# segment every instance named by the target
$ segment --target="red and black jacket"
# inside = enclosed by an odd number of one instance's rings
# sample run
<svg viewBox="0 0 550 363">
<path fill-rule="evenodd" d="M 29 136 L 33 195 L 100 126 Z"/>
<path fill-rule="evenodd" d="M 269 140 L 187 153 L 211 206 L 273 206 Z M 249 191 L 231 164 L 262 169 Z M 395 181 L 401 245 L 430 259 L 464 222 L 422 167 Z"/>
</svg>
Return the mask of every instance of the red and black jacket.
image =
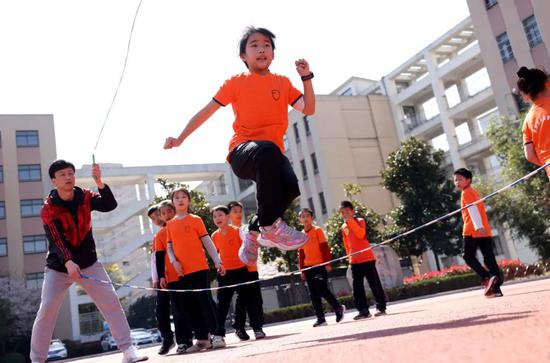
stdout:
<svg viewBox="0 0 550 363">
<path fill-rule="evenodd" d="M 74 203 L 76 207 L 76 216 L 65 206 L 66 202 L 61 200 L 56 189 L 52 190 L 44 203 L 41 213 L 41 217 L 49 244 L 46 262 L 47 267 L 60 272 L 66 272 L 65 263 L 70 259 L 81 268 L 89 267 L 97 261 L 95 242 L 93 238 L 91 224 L 91 211 L 109 212 L 116 208 L 117 203 L 109 187 L 105 185 L 104 189 L 99 189 L 99 194 L 88 189 L 74 188 Z"/>
</svg>

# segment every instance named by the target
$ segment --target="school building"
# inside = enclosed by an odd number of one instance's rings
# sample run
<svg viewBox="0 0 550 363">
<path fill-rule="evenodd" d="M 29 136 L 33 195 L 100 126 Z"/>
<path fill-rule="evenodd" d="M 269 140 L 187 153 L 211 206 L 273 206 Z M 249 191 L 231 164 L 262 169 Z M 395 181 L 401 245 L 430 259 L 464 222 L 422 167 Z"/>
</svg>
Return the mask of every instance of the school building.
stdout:
<svg viewBox="0 0 550 363">
<path fill-rule="evenodd" d="M 388 74 L 376 81 L 352 77 L 330 94 L 317 96 L 316 115 L 305 117 L 295 111 L 289 112 L 289 128 L 286 135 L 287 156 L 292 160 L 302 191 L 300 206 L 315 209 L 319 223 L 324 223 L 330 214 L 337 209 L 339 201 L 344 197 L 343 183 L 359 183 L 363 188 L 360 200 L 380 214 L 386 213 L 399 203 L 380 184 L 379 171 L 383 169 L 387 155 L 399 145 L 399 141 L 414 136 L 445 152 L 445 164 L 449 172 L 460 167 L 468 167 L 481 176 L 499 175 L 500 164 L 491 151 L 485 134 L 490 120 L 501 115 L 517 114 L 517 99 L 508 95 L 505 110 L 513 109 L 515 113 L 502 112 L 498 99 L 505 88 L 496 86 L 510 79 L 503 76 L 500 82 L 494 82 L 486 67 L 485 59 L 500 59 L 498 48 L 491 55 L 480 43 L 472 18 L 467 18 L 439 37 Z M 505 228 L 492 224 L 497 258 L 519 258 L 526 263 L 538 260 L 536 253 L 528 247 L 526 241 L 513 239 Z M 432 252 L 423 255 L 422 271 L 434 270 L 437 266 Z M 462 262 L 457 258 L 440 256 L 441 266 Z M 524 31 L 520 22 L 509 26 L 519 30 Z"/>
</svg>

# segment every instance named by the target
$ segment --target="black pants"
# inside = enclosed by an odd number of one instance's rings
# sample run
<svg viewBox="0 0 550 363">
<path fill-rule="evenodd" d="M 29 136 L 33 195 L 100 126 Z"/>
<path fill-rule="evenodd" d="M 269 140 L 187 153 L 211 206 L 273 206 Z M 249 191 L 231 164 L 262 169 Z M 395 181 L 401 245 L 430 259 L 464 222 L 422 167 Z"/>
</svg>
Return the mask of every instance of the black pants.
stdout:
<svg viewBox="0 0 550 363">
<path fill-rule="evenodd" d="M 475 238 L 470 236 L 464 236 L 464 253 L 463 258 L 467 264 L 474 271 L 483 279 L 487 279 L 493 276 L 497 276 L 500 283 L 502 280 L 499 268 L 493 251 L 492 238 L 488 237 Z M 487 268 L 486 269 L 481 265 L 476 256 L 476 254 L 478 247 L 483 255 L 484 263 Z"/>
<path fill-rule="evenodd" d="M 237 299 L 247 302 L 249 299 L 247 286 L 241 286 L 239 287 L 227 288 L 218 290 L 217 320 L 218 324 L 217 331 L 217 335 L 225 336 L 225 324 L 233 296 L 236 291 L 237 295 Z M 232 270 L 227 270 L 225 275 L 223 276 L 218 275 L 218 282 L 220 287 L 241 283 L 247 281 L 247 275 L 248 271 L 246 267 Z"/>
<path fill-rule="evenodd" d="M 283 216 L 284 212 L 293 200 L 300 195 L 297 178 L 288 159 L 283 155 L 278 147 L 272 141 L 248 141 L 239 145 L 232 150 L 229 156 L 229 160 L 233 171 L 240 179 L 256 181 L 258 212 L 258 222 L 260 226 L 270 226 L 279 218 Z M 248 227 L 252 230 L 257 229 L 255 222 Z"/>
<path fill-rule="evenodd" d="M 332 307 L 335 312 L 341 308 L 336 298 L 328 287 L 328 275 L 325 266 L 321 266 L 305 271 L 306 280 L 308 287 L 311 299 L 316 315 L 319 320 L 324 320 L 325 316 L 321 298 L 324 298 Z"/>
<path fill-rule="evenodd" d="M 249 293 L 242 297 L 238 294 L 235 309 L 235 316 L 233 328 L 237 330 L 244 330 L 246 325 L 246 314 L 248 313 L 250 324 L 253 330 L 257 331 L 262 329 L 264 321 L 263 312 L 263 302 L 260 283 L 258 282 L 245 286 Z M 251 272 L 247 270 L 247 281 L 253 281 L 258 280 L 259 276 L 258 271 Z M 245 300 L 245 296 L 249 298 Z"/>
<path fill-rule="evenodd" d="M 376 308 L 381 311 L 386 311 L 386 297 L 376 267 L 376 261 L 369 261 L 351 265 L 352 276 L 353 280 L 353 296 L 356 309 L 360 312 L 367 312 L 369 307 L 364 287 L 364 279 L 366 278 L 376 301 Z"/>
<path fill-rule="evenodd" d="M 168 342 L 173 341 L 174 337 L 173 333 L 171 329 L 170 319 L 171 311 L 170 297 L 170 293 L 166 291 L 157 291 L 156 307 L 155 311 L 158 329 L 159 329 L 163 341 Z"/>
<path fill-rule="evenodd" d="M 183 309 L 181 305 L 180 296 L 178 296 L 182 293 L 174 292 L 169 292 L 169 295 L 174 325 L 176 341 L 178 345 L 183 344 L 191 345 L 193 337 L 193 331 L 189 320 L 186 313 Z M 179 283 L 176 281 L 168 283 L 168 289 L 179 289 Z"/>
<path fill-rule="evenodd" d="M 208 334 L 216 334 L 217 324 L 216 314 L 212 298 L 210 291 L 202 291 L 200 292 L 187 292 L 179 293 L 180 303 L 180 307 L 185 313 L 190 322 L 192 328 L 195 334 L 195 338 L 199 340 L 204 340 L 208 339 Z M 208 270 L 202 270 L 181 276 L 178 281 L 179 289 L 201 289 L 209 287 L 208 276 Z"/>
</svg>

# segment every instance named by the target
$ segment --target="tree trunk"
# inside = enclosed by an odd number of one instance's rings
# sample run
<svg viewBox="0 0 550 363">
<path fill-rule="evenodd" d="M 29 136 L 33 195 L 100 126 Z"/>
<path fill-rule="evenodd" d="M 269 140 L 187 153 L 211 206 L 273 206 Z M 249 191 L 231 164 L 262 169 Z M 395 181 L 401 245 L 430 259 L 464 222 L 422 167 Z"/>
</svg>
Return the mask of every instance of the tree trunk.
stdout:
<svg viewBox="0 0 550 363">
<path fill-rule="evenodd" d="M 441 268 L 438 256 L 436 252 L 434 251 L 432 251 L 435 259 L 436 265 L 436 267 L 438 271 L 441 271 Z"/>
</svg>

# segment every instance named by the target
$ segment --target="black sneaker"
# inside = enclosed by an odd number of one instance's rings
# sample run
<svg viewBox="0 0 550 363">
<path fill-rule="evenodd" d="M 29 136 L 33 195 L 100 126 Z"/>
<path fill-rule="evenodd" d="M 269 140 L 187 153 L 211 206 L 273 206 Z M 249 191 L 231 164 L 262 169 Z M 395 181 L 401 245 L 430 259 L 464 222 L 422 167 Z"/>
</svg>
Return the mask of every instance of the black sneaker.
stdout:
<svg viewBox="0 0 550 363">
<path fill-rule="evenodd" d="M 316 319 L 318 320 L 314 323 L 313 327 L 317 327 L 326 326 L 327 324 L 326 320 L 324 319 Z"/>
<path fill-rule="evenodd" d="M 163 355 L 167 354 L 175 345 L 175 343 L 172 339 L 171 341 L 163 341 L 163 342 L 158 352 L 159 355 Z"/>
<path fill-rule="evenodd" d="M 493 291 L 493 297 L 503 297 L 503 294 L 500 288 L 500 286 L 496 287 L 495 287 Z"/>
<path fill-rule="evenodd" d="M 179 344 L 177 349 L 176 354 L 185 354 L 187 349 L 191 347 L 193 345 L 191 344 Z"/>
<path fill-rule="evenodd" d="M 250 337 L 244 329 L 238 329 L 234 331 L 237 336 L 241 341 L 245 341 L 250 339 Z"/>
<path fill-rule="evenodd" d="M 489 297 L 493 295 L 495 286 L 497 285 L 498 281 L 498 280 L 497 276 L 491 276 L 489 279 L 484 282 L 485 287 L 484 292 L 485 296 Z"/>
<path fill-rule="evenodd" d="M 373 315 L 376 317 L 387 315 L 386 311 L 384 310 L 379 310 Z"/>
<path fill-rule="evenodd" d="M 265 332 L 261 329 L 257 330 L 254 330 L 255 340 L 264 339 L 266 336 Z"/>
<path fill-rule="evenodd" d="M 336 316 L 336 322 L 339 323 L 344 317 L 344 315 L 346 308 L 343 304 L 342 306 L 341 304 L 340 309 L 336 310 L 335 314 Z"/>
<path fill-rule="evenodd" d="M 369 311 L 365 311 L 367 312 L 360 312 L 352 319 L 355 320 L 359 320 L 366 319 L 372 317 L 372 316 Z"/>
</svg>

